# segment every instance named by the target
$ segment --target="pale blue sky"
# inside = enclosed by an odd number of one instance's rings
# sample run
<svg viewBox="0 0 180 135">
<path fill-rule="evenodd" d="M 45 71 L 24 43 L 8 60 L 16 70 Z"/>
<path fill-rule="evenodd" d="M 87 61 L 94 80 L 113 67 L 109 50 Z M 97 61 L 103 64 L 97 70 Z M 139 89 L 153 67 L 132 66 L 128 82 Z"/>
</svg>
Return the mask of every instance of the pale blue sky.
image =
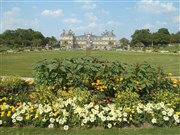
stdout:
<svg viewBox="0 0 180 135">
<path fill-rule="evenodd" d="M 8 29 L 27 28 L 31 28 L 40 31 L 43 35 L 48 36 L 55 36 L 58 40 L 60 37 L 60 35 L 63 29 L 72 29 L 76 35 L 80 35 L 86 32 L 91 32 L 98 35 L 107 29 L 108 30 L 113 30 L 118 39 L 125 37 L 129 39 L 136 29 L 140 29 L 149 28 L 153 32 L 157 31 L 160 28 L 164 27 L 169 29 L 170 33 L 175 33 L 180 30 L 180 17 L 179 10 L 180 2 L 177 0 L 128 0 L 130 1 L 122 0 L 113 0 L 115 1 L 101 0 L 96 1 L 94 0 L 82 0 L 80 1 L 76 0 L 72 1 L 68 0 L 67 1 L 57 0 L 20 0 L 1 0 L 1 33 Z"/>
</svg>

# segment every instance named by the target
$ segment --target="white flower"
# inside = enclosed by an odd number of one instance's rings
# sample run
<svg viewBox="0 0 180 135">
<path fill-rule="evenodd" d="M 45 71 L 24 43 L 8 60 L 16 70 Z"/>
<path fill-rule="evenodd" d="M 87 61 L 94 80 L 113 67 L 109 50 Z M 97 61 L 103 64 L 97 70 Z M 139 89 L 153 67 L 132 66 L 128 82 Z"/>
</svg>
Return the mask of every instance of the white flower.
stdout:
<svg viewBox="0 0 180 135">
<path fill-rule="evenodd" d="M 42 122 L 46 122 L 46 119 L 44 118 L 43 117 Z"/>
<path fill-rule="evenodd" d="M 55 119 L 54 118 L 50 118 L 50 122 L 53 123 L 54 123 Z"/>
<path fill-rule="evenodd" d="M 173 115 L 173 112 L 169 111 L 168 114 L 169 117 Z"/>
<path fill-rule="evenodd" d="M 25 112 L 25 109 L 24 109 L 19 112 L 22 114 L 26 113 Z"/>
<path fill-rule="evenodd" d="M 137 113 L 141 114 L 143 111 L 138 108 L 137 111 Z"/>
<path fill-rule="evenodd" d="M 170 120 L 169 119 L 169 117 L 165 116 L 162 118 L 166 121 Z"/>
<path fill-rule="evenodd" d="M 167 114 L 166 111 L 162 111 L 162 114 L 165 115 Z"/>
<path fill-rule="evenodd" d="M 2 120 L 0 120 L 0 125 L 2 125 Z"/>
<path fill-rule="evenodd" d="M 175 120 L 179 119 L 179 116 L 176 114 L 173 115 L 174 119 Z"/>
<path fill-rule="evenodd" d="M 54 124 L 50 123 L 48 126 L 48 128 L 54 128 Z"/>
<path fill-rule="evenodd" d="M 107 128 L 112 128 L 112 124 L 110 123 L 109 122 L 107 126 L 109 127 Z"/>
<path fill-rule="evenodd" d="M 83 119 L 83 121 L 82 122 L 86 124 L 87 123 L 87 119 Z"/>
<path fill-rule="evenodd" d="M 99 106 L 97 105 L 94 107 L 97 111 L 99 108 Z"/>
<path fill-rule="evenodd" d="M 18 121 L 22 121 L 23 119 L 23 117 L 19 116 L 17 116 L 16 119 Z"/>
<path fill-rule="evenodd" d="M 6 111 L 9 107 L 8 103 L 6 106 L 5 104 L 5 109 Z"/>
<path fill-rule="evenodd" d="M 95 120 L 94 116 L 93 118 L 92 116 L 90 119 L 90 122 L 94 122 Z"/>
<path fill-rule="evenodd" d="M 127 118 L 123 118 L 123 121 L 127 121 Z"/>
<path fill-rule="evenodd" d="M 66 125 L 62 128 L 67 131 L 69 128 L 69 127 L 70 126 Z"/>
<path fill-rule="evenodd" d="M 153 124 L 157 123 L 157 121 L 154 117 L 151 121 Z"/>
<path fill-rule="evenodd" d="M 180 119 L 176 119 L 176 121 L 175 119 L 176 123 L 180 123 Z"/>
<path fill-rule="evenodd" d="M 15 123 L 16 123 L 16 119 L 12 119 L 12 122 Z"/>
<path fill-rule="evenodd" d="M 121 122 L 123 120 L 120 118 L 118 118 L 118 121 Z"/>
<path fill-rule="evenodd" d="M 107 118 L 103 116 L 102 118 L 101 116 L 101 120 L 104 122 L 106 119 Z"/>
<path fill-rule="evenodd" d="M 125 111 L 123 114 L 124 117 L 127 117 L 127 113 Z"/>
<path fill-rule="evenodd" d="M 161 108 L 165 108 L 165 106 L 164 102 L 160 102 L 159 104 Z"/>
</svg>

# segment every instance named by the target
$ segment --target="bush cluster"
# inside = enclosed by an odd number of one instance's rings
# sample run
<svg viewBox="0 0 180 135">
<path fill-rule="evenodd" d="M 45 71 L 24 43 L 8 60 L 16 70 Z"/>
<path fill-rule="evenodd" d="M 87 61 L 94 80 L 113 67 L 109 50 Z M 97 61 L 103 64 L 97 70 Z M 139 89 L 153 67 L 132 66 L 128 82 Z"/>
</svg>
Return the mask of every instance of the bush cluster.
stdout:
<svg viewBox="0 0 180 135">
<path fill-rule="evenodd" d="M 0 126 L 27 126 L 32 125 L 36 127 L 47 127 L 51 128 L 58 127 L 67 130 L 71 127 L 77 126 L 82 127 L 87 127 L 102 126 L 106 128 L 130 126 L 132 124 L 139 127 L 144 123 L 148 123 L 154 126 L 175 126 L 179 125 L 180 121 L 180 79 L 171 79 L 172 73 L 165 74 L 161 68 L 152 66 L 146 63 L 142 64 L 129 65 L 124 63 L 117 62 L 111 62 L 91 57 L 83 57 L 85 58 L 61 59 L 54 59 L 50 61 L 44 60 L 38 63 L 35 69 L 36 76 L 35 81 L 25 81 L 17 77 L 9 77 L 4 79 L 0 79 L 0 89 L 1 93 L 0 98 Z"/>
</svg>

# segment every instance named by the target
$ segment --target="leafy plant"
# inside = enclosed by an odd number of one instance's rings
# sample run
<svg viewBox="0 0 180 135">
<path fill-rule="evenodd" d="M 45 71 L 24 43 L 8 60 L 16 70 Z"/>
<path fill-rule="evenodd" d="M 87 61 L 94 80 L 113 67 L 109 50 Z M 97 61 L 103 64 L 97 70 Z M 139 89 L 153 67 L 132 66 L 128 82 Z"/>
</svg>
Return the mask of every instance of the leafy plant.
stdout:
<svg viewBox="0 0 180 135">
<path fill-rule="evenodd" d="M 132 107 L 139 104 L 137 103 L 140 103 L 140 99 L 138 94 L 135 92 L 133 92 L 128 89 L 124 90 L 126 91 L 119 92 L 116 94 L 114 100 L 113 98 L 113 102 L 118 106 L 125 107 Z"/>
<path fill-rule="evenodd" d="M 49 61 L 45 60 L 39 62 L 35 68 L 36 80 L 38 85 L 44 85 L 53 87 L 53 92 L 56 96 L 58 90 L 65 90 L 66 92 L 72 88 L 75 89 L 75 88 L 86 89 L 92 91 L 92 94 L 98 95 L 102 97 L 102 99 L 106 99 L 106 97 L 110 98 L 114 97 L 117 92 L 123 91 L 127 89 L 138 94 L 140 98 L 143 102 L 147 102 L 152 99 L 151 94 L 158 90 L 167 89 L 173 91 L 177 91 L 179 87 L 174 87 L 171 80 L 167 78 L 166 74 L 164 74 L 163 70 L 159 67 L 153 67 L 147 63 L 130 65 L 118 61 L 112 62 L 107 61 L 92 57 L 87 57 L 82 58 L 62 59 L 54 59 Z"/>
</svg>

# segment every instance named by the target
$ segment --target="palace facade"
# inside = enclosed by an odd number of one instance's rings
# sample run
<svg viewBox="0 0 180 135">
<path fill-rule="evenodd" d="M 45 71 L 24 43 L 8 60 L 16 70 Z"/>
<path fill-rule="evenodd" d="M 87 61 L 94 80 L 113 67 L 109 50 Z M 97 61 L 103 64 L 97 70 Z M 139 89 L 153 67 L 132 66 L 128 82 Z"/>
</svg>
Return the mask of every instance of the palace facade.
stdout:
<svg viewBox="0 0 180 135">
<path fill-rule="evenodd" d="M 84 35 L 82 35 L 76 36 L 74 32 L 71 30 L 63 30 L 62 34 L 60 36 L 60 45 L 62 49 L 86 49 L 86 47 L 92 47 L 94 49 L 103 49 L 108 50 L 112 48 L 115 45 L 116 41 L 116 37 L 113 31 L 107 31 L 107 30 L 100 35 L 98 36 L 91 33 L 84 33 Z"/>
</svg>

